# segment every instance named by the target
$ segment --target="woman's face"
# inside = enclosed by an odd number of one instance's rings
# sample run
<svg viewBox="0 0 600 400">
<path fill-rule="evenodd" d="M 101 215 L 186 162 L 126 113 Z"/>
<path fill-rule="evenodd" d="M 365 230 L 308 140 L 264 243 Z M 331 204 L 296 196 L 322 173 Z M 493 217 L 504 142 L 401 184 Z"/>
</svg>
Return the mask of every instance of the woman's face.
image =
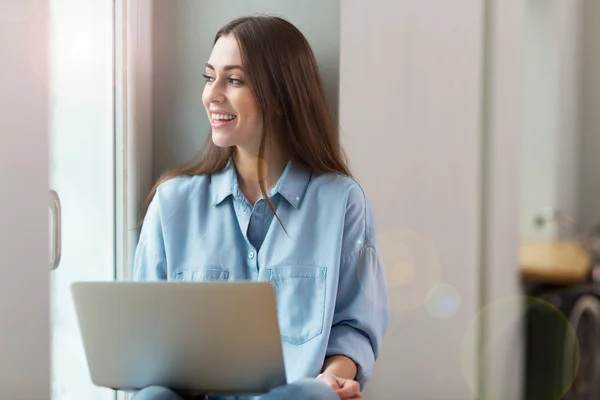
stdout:
<svg viewBox="0 0 600 400">
<path fill-rule="evenodd" d="M 206 67 L 205 79 L 206 83 L 202 98 L 212 129 L 212 139 L 215 145 L 222 147 L 239 146 L 251 150 L 258 149 L 263 128 L 262 113 L 256 101 L 245 74 L 240 49 L 236 39 L 231 35 L 220 37 L 214 46 Z"/>
</svg>

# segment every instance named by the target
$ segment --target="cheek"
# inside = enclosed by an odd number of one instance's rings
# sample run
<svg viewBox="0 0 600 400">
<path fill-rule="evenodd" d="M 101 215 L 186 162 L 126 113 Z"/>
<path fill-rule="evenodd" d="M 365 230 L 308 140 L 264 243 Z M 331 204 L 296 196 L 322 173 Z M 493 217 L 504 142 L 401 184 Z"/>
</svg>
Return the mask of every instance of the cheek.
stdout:
<svg viewBox="0 0 600 400">
<path fill-rule="evenodd" d="M 251 91 L 247 88 L 242 88 L 234 90 L 230 92 L 228 97 L 231 104 L 236 109 L 237 113 L 244 116 L 248 118 L 254 113 L 257 105 L 253 95 Z"/>
<path fill-rule="evenodd" d="M 262 115 L 259 107 L 255 100 L 251 97 L 247 98 L 240 102 L 240 109 L 243 110 L 241 113 L 247 121 L 249 123 L 254 125 L 262 122 Z"/>
</svg>

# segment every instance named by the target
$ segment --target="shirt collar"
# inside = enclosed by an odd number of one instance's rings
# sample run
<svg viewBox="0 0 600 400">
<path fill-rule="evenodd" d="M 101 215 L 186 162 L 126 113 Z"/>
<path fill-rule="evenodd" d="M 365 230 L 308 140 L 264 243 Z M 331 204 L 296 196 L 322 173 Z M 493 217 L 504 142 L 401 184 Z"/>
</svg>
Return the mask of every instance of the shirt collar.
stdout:
<svg viewBox="0 0 600 400">
<path fill-rule="evenodd" d="M 310 171 L 291 161 L 289 161 L 276 185 L 268 194 L 270 197 L 278 193 L 295 208 L 298 208 L 306 192 L 311 175 Z M 230 195 L 241 195 L 233 161 L 230 157 L 225 169 L 211 175 L 211 184 L 212 204 L 215 206 L 221 203 Z"/>
<path fill-rule="evenodd" d="M 230 158 L 225 168 L 218 172 L 211 175 L 211 184 L 212 205 L 217 205 L 226 199 L 229 195 L 233 194 L 233 181 L 237 183 L 237 179 L 232 159 Z"/>
</svg>

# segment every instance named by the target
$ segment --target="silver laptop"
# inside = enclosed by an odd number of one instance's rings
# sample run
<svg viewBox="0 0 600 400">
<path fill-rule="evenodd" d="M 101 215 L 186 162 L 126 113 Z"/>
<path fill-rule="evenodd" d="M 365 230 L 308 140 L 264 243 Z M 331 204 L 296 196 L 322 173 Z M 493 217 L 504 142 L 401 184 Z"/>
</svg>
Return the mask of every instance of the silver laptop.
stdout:
<svg viewBox="0 0 600 400">
<path fill-rule="evenodd" d="M 85 351 L 92 381 L 95 385 L 119 390 L 134 391 L 152 385 L 165 386 L 181 392 L 226 395 L 259 395 L 286 383 L 286 378 L 277 316 L 275 296 L 272 285 L 267 282 L 236 281 L 232 282 L 75 282 L 71 287 Z"/>
</svg>

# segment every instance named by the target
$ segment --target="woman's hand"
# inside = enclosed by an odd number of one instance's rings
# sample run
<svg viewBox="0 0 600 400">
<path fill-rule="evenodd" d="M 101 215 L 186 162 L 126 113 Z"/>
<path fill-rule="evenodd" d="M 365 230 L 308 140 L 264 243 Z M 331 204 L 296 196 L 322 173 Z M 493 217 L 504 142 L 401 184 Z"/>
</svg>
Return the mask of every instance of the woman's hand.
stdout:
<svg viewBox="0 0 600 400">
<path fill-rule="evenodd" d="M 361 400 L 363 399 L 361 395 L 359 382 L 355 381 L 356 380 L 338 378 L 338 382 L 337 382 L 340 387 L 336 392 L 340 398 L 340 399 L 345 400 Z"/>
<path fill-rule="evenodd" d="M 358 382 L 354 380 L 341 378 L 330 374 L 326 374 L 324 375 L 320 375 L 317 379 L 328 385 L 337 393 L 341 400 L 363 400 L 360 391 L 360 386 Z"/>
</svg>

